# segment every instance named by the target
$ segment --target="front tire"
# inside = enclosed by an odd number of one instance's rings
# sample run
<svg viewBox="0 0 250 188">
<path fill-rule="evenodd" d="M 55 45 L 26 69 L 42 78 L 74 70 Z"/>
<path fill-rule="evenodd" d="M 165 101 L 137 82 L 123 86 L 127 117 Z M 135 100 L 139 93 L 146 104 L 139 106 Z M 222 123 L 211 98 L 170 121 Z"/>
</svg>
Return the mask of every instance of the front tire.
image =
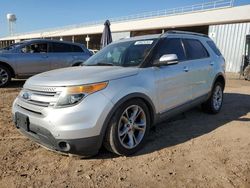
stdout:
<svg viewBox="0 0 250 188">
<path fill-rule="evenodd" d="M 223 90 L 224 88 L 222 83 L 220 82 L 216 82 L 213 87 L 212 92 L 210 97 L 206 102 L 202 104 L 202 109 L 206 112 L 212 114 L 217 114 L 220 110 L 222 106 L 223 100 Z"/>
<path fill-rule="evenodd" d="M 11 80 L 11 73 L 8 68 L 7 68 L 4 66 L 0 65 L 0 88 L 3 87 L 7 86 Z"/>
<path fill-rule="evenodd" d="M 104 141 L 104 145 L 106 148 L 108 150 L 119 155 L 126 155 L 124 156 L 130 155 L 138 151 L 144 144 L 150 128 L 150 114 L 147 106 L 142 100 L 138 99 L 133 99 L 121 105 L 117 111 L 113 116 L 111 120 L 107 129 Z"/>
</svg>

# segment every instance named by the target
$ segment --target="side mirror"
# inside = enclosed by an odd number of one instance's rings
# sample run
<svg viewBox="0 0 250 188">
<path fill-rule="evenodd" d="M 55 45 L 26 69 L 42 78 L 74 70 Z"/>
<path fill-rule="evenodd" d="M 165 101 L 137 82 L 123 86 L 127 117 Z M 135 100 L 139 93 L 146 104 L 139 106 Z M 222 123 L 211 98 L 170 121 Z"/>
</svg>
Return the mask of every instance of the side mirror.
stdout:
<svg viewBox="0 0 250 188">
<path fill-rule="evenodd" d="M 176 54 L 164 54 L 166 55 L 162 55 L 157 63 L 154 64 L 157 66 L 162 66 L 166 65 L 177 64 L 178 62 L 178 58 Z"/>
</svg>

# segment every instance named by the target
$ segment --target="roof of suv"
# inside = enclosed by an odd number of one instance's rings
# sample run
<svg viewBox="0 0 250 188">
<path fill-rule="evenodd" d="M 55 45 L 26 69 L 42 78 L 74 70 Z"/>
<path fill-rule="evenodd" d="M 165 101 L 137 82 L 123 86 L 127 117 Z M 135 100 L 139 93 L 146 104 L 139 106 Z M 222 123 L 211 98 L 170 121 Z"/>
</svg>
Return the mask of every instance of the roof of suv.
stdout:
<svg viewBox="0 0 250 188">
<path fill-rule="evenodd" d="M 137 36 L 129 38 L 124 38 L 120 40 L 115 41 L 112 43 L 116 43 L 130 41 L 142 40 L 155 39 L 159 37 L 161 35 L 159 34 L 152 34 L 154 35 L 149 35 Z"/>
<path fill-rule="evenodd" d="M 199 33 L 192 32 L 180 31 L 174 30 L 170 30 L 168 31 L 163 34 L 158 34 L 138 36 L 129 38 L 125 38 L 114 42 L 112 43 L 118 43 L 122 41 L 123 42 L 130 41 L 143 40 L 154 39 L 158 38 L 162 35 L 163 38 L 165 34 L 166 35 L 168 34 L 173 35 L 182 35 L 198 37 L 202 37 L 209 38 L 207 35 Z"/>
</svg>

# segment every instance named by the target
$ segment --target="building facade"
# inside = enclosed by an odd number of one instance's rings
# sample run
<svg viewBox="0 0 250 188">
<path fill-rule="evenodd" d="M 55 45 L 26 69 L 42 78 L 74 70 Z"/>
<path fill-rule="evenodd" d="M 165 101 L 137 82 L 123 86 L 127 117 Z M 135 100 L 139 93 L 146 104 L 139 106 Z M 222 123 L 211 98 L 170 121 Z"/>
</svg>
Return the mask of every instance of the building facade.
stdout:
<svg viewBox="0 0 250 188">
<path fill-rule="evenodd" d="M 164 10 L 118 18 L 110 19 L 111 23 L 111 28 L 113 40 L 118 40 L 122 38 L 130 37 L 148 34 L 154 34 L 166 32 L 168 30 L 180 30 L 197 32 L 209 35 L 215 42 L 226 59 L 226 71 L 231 72 L 239 72 L 242 64 L 242 58 L 245 48 L 246 35 L 250 33 L 250 5 L 238 6 L 233 6 L 233 0 L 217 0 L 211 2 L 198 4 L 179 8 Z M 41 38 L 61 40 L 76 42 L 85 44 L 88 48 L 95 49 L 99 49 L 100 47 L 101 34 L 102 34 L 104 21 L 100 21 L 98 22 L 88 23 L 60 28 L 27 33 L 19 34 L 0 38 L 0 47 L 4 47 L 13 43 L 28 39 Z M 90 39 L 89 40 L 87 45 L 86 38 Z"/>
</svg>

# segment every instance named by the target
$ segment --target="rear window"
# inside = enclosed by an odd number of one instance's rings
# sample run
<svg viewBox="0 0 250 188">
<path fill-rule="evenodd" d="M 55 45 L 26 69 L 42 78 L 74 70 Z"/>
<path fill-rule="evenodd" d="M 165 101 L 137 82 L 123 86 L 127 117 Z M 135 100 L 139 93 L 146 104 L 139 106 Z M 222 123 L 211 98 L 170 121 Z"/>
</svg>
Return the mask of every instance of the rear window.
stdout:
<svg viewBox="0 0 250 188">
<path fill-rule="evenodd" d="M 71 45 L 67 44 L 59 43 L 51 43 L 51 50 L 49 51 L 57 53 L 61 53 L 65 52 L 63 53 L 70 52 L 71 52 Z"/>
<path fill-rule="evenodd" d="M 54 43 L 56 42 L 50 44 L 50 52 L 59 53 L 63 53 L 78 52 L 84 52 L 82 48 L 80 46 L 68 44 L 60 43 Z"/>
<path fill-rule="evenodd" d="M 72 52 L 83 52 L 83 49 L 81 47 L 74 45 L 70 46 L 72 47 Z"/>
<path fill-rule="evenodd" d="M 213 50 L 216 55 L 221 56 L 222 54 L 221 53 L 213 41 L 207 41 L 207 43 L 212 50 Z"/>
<path fill-rule="evenodd" d="M 184 44 L 188 59 L 200 59 L 209 57 L 209 55 L 207 51 L 203 45 L 199 40 L 193 39 L 185 39 L 183 40 Z"/>
</svg>

